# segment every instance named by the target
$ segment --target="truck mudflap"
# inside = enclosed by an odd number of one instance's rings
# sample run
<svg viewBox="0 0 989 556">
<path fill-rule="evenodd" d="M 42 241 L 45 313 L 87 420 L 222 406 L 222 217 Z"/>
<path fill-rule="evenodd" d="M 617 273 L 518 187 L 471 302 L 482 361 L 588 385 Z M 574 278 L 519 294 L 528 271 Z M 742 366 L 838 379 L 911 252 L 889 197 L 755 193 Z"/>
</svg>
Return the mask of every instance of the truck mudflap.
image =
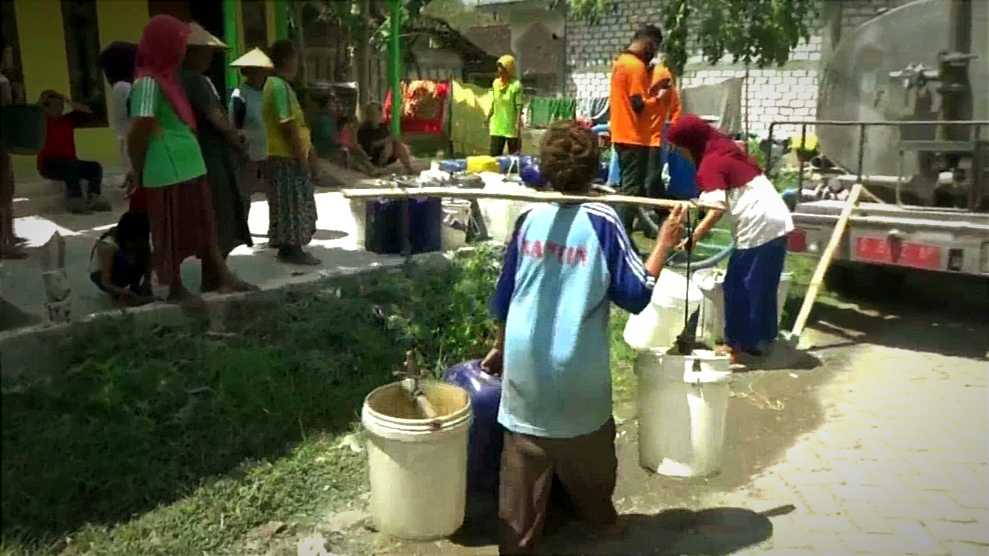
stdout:
<svg viewBox="0 0 989 556">
<path fill-rule="evenodd" d="M 981 276 L 989 276 L 989 214 L 961 210 L 941 209 L 862 203 L 852 216 L 845 235 L 835 255 L 836 260 L 869 265 L 877 265 Z M 799 204 L 792 215 L 796 227 L 789 239 L 790 251 L 818 257 L 827 245 L 844 203 L 835 201 L 819 201 Z"/>
</svg>

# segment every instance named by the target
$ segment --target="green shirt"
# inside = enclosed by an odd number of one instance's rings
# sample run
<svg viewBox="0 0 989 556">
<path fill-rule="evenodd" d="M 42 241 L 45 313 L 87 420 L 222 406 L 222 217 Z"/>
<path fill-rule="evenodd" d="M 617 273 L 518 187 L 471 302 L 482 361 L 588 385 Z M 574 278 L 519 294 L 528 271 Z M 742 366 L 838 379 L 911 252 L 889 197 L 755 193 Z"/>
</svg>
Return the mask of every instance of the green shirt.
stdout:
<svg viewBox="0 0 989 556">
<path fill-rule="evenodd" d="M 305 124 L 303 112 L 293 88 L 287 81 L 276 76 L 270 76 L 266 79 L 263 91 L 263 97 L 262 114 L 265 125 L 268 142 L 268 155 L 279 157 L 294 157 L 294 153 L 282 130 L 282 124 L 293 121 L 297 122 L 297 129 L 304 147 L 310 147 L 310 133 Z"/>
<path fill-rule="evenodd" d="M 519 121 L 523 106 L 523 90 L 520 80 L 513 80 L 503 91 L 496 87 L 492 88 L 493 97 L 492 110 L 489 127 L 491 136 L 514 138 L 520 137 Z"/>
<path fill-rule="evenodd" d="M 149 188 L 169 186 L 189 181 L 205 175 L 206 168 L 197 137 L 193 131 L 175 112 L 157 82 L 152 77 L 143 77 L 135 81 L 131 93 L 130 106 L 132 118 L 153 118 L 157 124 L 157 131 L 150 137 L 146 153 L 141 185 Z"/>
</svg>

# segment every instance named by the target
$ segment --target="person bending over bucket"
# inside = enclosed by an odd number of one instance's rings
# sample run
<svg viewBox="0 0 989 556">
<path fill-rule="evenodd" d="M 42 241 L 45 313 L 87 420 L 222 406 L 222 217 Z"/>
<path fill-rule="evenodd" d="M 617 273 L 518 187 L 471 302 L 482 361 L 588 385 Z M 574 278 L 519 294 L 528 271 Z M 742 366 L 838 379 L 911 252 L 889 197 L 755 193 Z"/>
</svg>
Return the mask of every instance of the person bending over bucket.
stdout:
<svg viewBox="0 0 989 556">
<path fill-rule="evenodd" d="M 777 293 L 786 255 L 787 237 L 794 227 L 790 212 L 782 198 L 759 166 L 730 138 L 695 115 L 686 115 L 673 124 L 667 136 L 669 141 L 678 148 L 681 155 L 695 164 L 701 204 L 713 207 L 682 247 L 689 247 L 700 242 L 725 214 L 729 216 L 736 249 L 730 257 L 723 285 L 725 313 L 725 346 L 720 346 L 718 351 L 730 351 L 734 365 L 742 364 L 745 355 L 759 356 L 772 345 L 778 334 L 778 306 Z"/>
<path fill-rule="evenodd" d="M 504 264 L 493 301 L 493 313 L 500 323 L 497 343 L 482 363 L 490 373 L 503 373 L 503 386 L 498 421 L 507 429 L 500 473 L 499 513 L 502 528 L 500 554 L 528 554 L 542 535 L 554 473 L 588 525 L 606 534 L 618 534 L 623 528 L 612 501 L 616 480 L 615 423 L 613 419 L 609 343 L 609 301 L 633 313 L 641 312 L 650 302 L 655 281 L 670 250 L 680 242 L 685 211 L 678 206 L 664 224 L 656 244 L 645 265 L 635 252 L 616 212 L 604 203 L 538 204 L 519 217 L 505 252 Z M 542 169 L 552 187 L 561 193 L 588 195 L 600 161 L 596 138 L 591 131 L 569 121 L 555 123 L 545 134 L 541 150 Z"/>
</svg>

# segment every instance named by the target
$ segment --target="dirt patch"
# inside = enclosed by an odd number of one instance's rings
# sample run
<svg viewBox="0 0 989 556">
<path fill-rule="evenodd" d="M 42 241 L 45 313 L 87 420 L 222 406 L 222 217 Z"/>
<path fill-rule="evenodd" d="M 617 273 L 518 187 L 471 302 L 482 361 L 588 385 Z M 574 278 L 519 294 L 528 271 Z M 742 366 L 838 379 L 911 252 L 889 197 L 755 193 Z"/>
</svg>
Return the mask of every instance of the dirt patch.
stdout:
<svg viewBox="0 0 989 556">
<path fill-rule="evenodd" d="M 666 477 L 643 469 L 638 462 L 638 423 L 636 418 L 627 419 L 620 428 L 619 455 L 619 482 L 616 494 L 616 502 L 620 510 L 629 513 L 668 508 L 685 508 L 698 509 L 705 498 L 714 493 L 729 492 L 747 483 L 764 469 L 778 461 L 801 435 L 813 431 L 823 423 L 825 412 L 819 401 L 818 391 L 831 381 L 840 362 L 832 361 L 815 370 L 802 372 L 770 371 L 735 375 L 728 409 L 723 468 L 717 476 L 701 479 L 683 479 Z M 634 403 L 630 403 L 618 410 L 619 415 L 635 413 Z"/>
</svg>

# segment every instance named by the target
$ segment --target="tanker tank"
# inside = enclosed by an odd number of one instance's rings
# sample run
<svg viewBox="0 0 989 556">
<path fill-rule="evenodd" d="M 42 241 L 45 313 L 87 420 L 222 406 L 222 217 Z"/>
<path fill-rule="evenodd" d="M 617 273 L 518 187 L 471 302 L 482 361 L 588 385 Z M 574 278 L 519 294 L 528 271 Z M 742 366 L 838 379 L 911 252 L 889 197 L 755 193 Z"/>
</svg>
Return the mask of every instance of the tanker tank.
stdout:
<svg viewBox="0 0 989 556">
<path fill-rule="evenodd" d="M 905 87 L 904 80 L 889 76 L 912 65 L 921 64 L 930 71 L 939 69 L 938 54 L 951 44 L 949 14 L 952 0 L 917 0 L 886 12 L 843 35 L 822 75 L 818 100 L 818 120 L 906 121 L 941 120 L 938 81 L 931 81 L 920 87 Z M 903 156 L 902 167 L 898 148 L 900 141 L 937 139 L 935 126 L 892 127 L 871 126 L 866 128 L 863 174 L 912 177 L 924 172 L 921 155 L 910 151 Z M 989 0 L 974 0 L 972 4 L 971 53 L 977 56 L 969 65 L 974 120 L 989 120 Z M 859 127 L 822 126 L 816 128 L 821 151 L 827 158 L 851 172 L 857 172 L 859 155 Z M 919 197 L 928 197 L 931 192 L 916 190 L 932 187 L 930 180 L 916 180 L 905 187 Z M 984 129 L 980 135 L 986 138 L 989 129 Z"/>
</svg>

